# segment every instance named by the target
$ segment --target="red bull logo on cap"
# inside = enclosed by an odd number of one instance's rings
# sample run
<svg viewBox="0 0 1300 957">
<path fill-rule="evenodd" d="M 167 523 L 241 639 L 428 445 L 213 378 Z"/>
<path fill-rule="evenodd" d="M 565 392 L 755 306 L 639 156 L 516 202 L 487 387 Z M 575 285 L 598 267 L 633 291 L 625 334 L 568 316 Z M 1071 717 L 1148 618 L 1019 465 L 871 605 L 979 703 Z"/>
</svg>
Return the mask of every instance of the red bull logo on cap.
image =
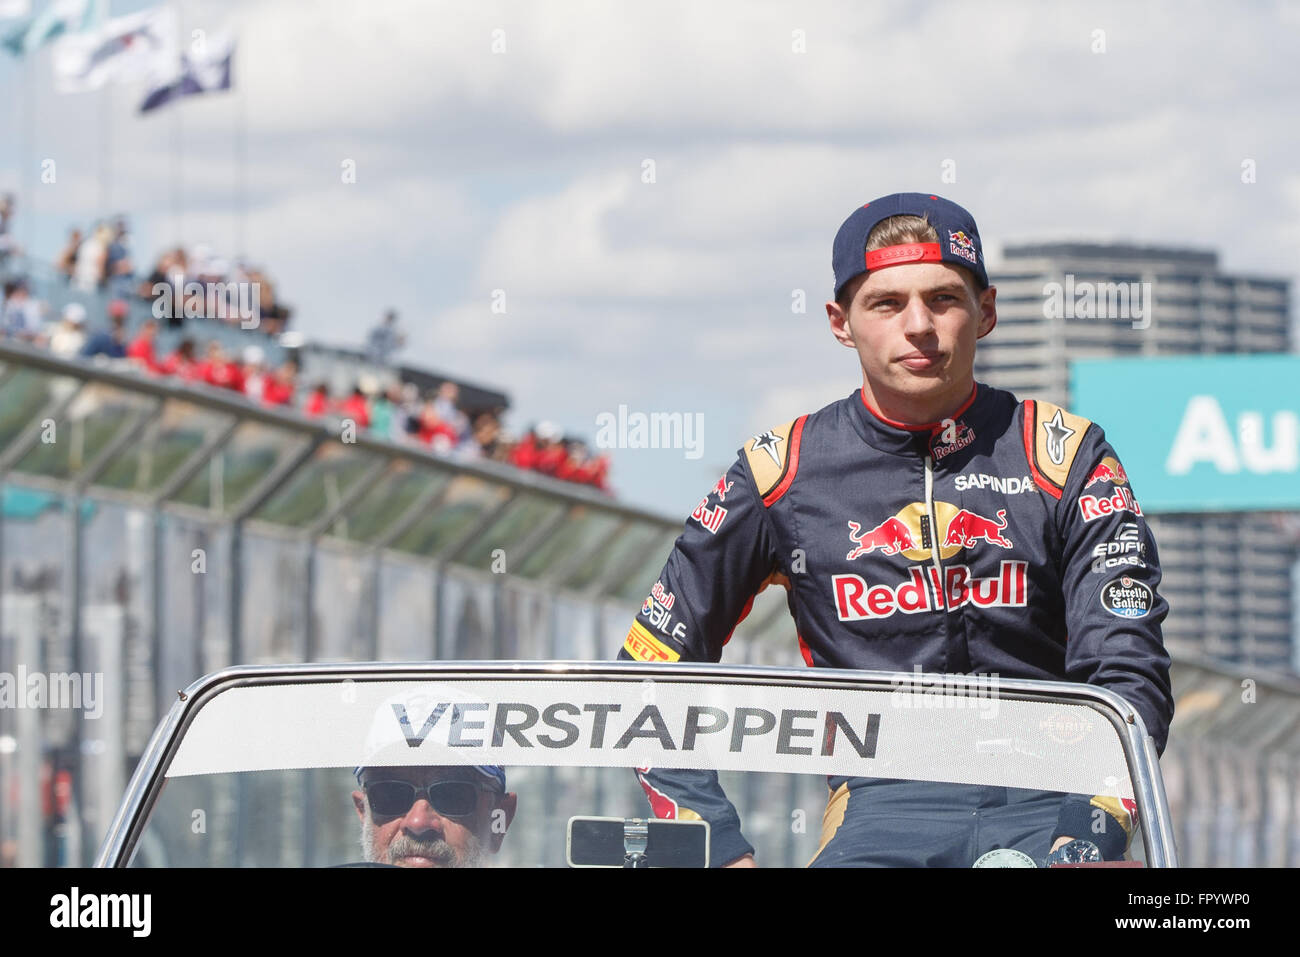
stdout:
<svg viewBox="0 0 1300 957">
<path fill-rule="evenodd" d="M 1108 482 L 1115 486 L 1126 485 L 1128 481 L 1127 474 L 1116 458 L 1107 455 L 1098 465 L 1089 476 L 1084 487 L 1086 489 L 1099 482 Z"/>
<path fill-rule="evenodd" d="M 977 262 L 977 255 L 973 240 L 963 231 L 949 231 L 950 252 L 967 260 L 973 264 Z"/>
</svg>

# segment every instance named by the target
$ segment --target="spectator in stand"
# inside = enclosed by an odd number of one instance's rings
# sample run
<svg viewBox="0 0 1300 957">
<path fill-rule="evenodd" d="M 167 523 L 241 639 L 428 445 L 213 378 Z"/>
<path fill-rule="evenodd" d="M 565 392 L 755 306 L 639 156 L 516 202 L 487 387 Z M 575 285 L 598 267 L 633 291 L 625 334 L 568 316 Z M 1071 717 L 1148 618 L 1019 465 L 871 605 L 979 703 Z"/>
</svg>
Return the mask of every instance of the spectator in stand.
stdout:
<svg viewBox="0 0 1300 957">
<path fill-rule="evenodd" d="M 207 347 L 204 361 L 199 364 L 198 374 L 201 380 L 217 387 L 243 392 L 243 371 L 238 363 L 231 360 L 219 344 L 213 340 Z"/>
<path fill-rule="evenodd" d="M 405 345 L 405 335 L 397 328 L 397 312 L 389 308 L 385 313 L 380 322 L 369 331 L 367 342 L 367 356 L 374 362 L 385 365 L 390 364 L 391 357 Z"/>
<path fill-rule="evenodd" d="M 124 293 L 130 288 L 130 283 L 134 273 L 134 267 L 129 254 L 127 223 L 120 216 L 111 227 L 111 237 L 107 246 L 105 261 L 105 279 L 112 289 Z"/>
<path fill-rule="evenodd" d="M 127 313 L 127 303 L 121 299 L 111 301 L 108 306 L 109 329 L 96 331 L 88 338 L 80 354 L 84 357 L 106 356 L 111 359 L 126 358 L 126 335 L 125 324 Z"/>
<path fill-rule="evenodd" d="M 418 439 L 420 431 L 423 412 L 423 404 L 421 400 L 418 386 L 412 383 L 404 383 L 401 387 L 401 399 L 397 416 L 398 421 L 394 427 L 395 432 L 401 433 L 401 437 L 414 441 Z"/>
<path fill-rule="evenodd" d="M 127 357 L 140 365 L 144 371 L 155 372 L 160 372 L 159 364 L 155 352 L 155 347 L 158 325 L 154 319 L 150 318 L 142 324 L 139 331 L 127 347 Z"/>
<path fill-rule="evenodd" d="M 83 242 L 78 251 L 74 267 L 73 283 L 80 290 L 87 293 L 93 293 L 99 290 L 106 277 L 108 250 L 113 237 L 112 229 L 106 224 L 100 223 L 95 228 L 90 237 Z"/>
<path fill-rule="evenodd" d="M 277 300 L 274 285 L 264 272 L 254 269 L 248 272 L 249 281 L 256 283 L 256 295 L 258 306 L 259 329 L 269 336 L 275 336 L 284 331 L 292 311 Z"/>
<path fill-rule="evenodd" d="M 537 458 L 537 436 L 535 427 L 530 427 L 527 433 L 515 443 L 508 456 L 508 462 L 515 467 L 526 470 L 532 470 L 535 466 Z"/>
<path fill-rule="evenodd" d="M 186 382 L 201 381 L 201 373 L 200 364 L 195 353 L 195 344 L 193 339 L 186 337 L 180 341 L 175 351 L 166 357 L 160 365 L 159 369 L 163 375 L 175 376 Z"/>
<path fill-rule="evenodd" d="M 392 430 L 395 411 L 394 394 L 398 394 L 395 389 L 381 390 L 378 381 L 372 376 L 367 374 L 360 377 L 359 386 L 369 402 L 370 408 L 370 430 L 379 438 L 388 439 L 392 437 Z"/>
<path fill-rule="evenodd" d="M 435 400 L 431 397 L 425 402 L 420 420 L 419 438 L 423 442 L 432 446 L 435 451 L 448 452 L 455 448 L 459 438 L 458 434 L 454 428 L 439 417 L 436 408 Z"/>
<path fill-rule="evenodd" d="M 575 439 L 566 441 L 567 449 L 567 457 L 556 472 L 556 477 L 568 481 L 595 486 L 603 491 L 608 491 L 606 480 L 609 464 L 608 455 L 592 458 L 587 446 L 583 441 Z"/>
<path fill-rule="evenodd" d="M 439 385 L 435 402 L 435 409 L 440 419 L 455 429 L 459 438 L 464 438 L 469 428 L 468 417 L 458 408 L 459 388 L 456 383 L 447 381 Z"/>
<path fill-rule="evenodd" d="M 461 455 L 468 460 L 487 460 L 498 459 L 503 451 L 500 424 L 496 416 L 489 412 L 482 412 L 475 417 L 469 438 L 460 447 Z"/>
<path fill-rule="evenodd" d="M 302 410 L 304 415 L 311 418 L 320 417 L 331 413 L 333 403 L 330 395 L 328 383 L 322 379 L 314 385 L 308 395 Z"/>
<path fill-rule="evenodd" d="M 32 299 L 26 280 L 19 278 L 5 283 L 4 288 L 3 319 L 4 335 L 28 343 L 42 345 L 45 340 L 42 328 L 42 318 L 45 311 L 44 303 Z"/>
<path fill-rule="evenodd" d="M 78 357 L 86 343 L 85 327 L 86 310 L 80 303 L 70 302 L 63 307 L 60 321 L 50 330 L 48 347 L 51 353 L 62 358 L 71 359 Z"/>
<path fill-rule="evenodd" d="M 73 227 L 70 231 L 67 243 L 56 260 L 55 267 L 66 282 L 70 282 L 73 278 L 78 251 L 82 243 L 83 236 L 81 230 Z"/>
<path fill-rule="evenodd" d="M 371 421 L 368 399 L 358 384 L 347 398 L 340 403 L 338 413 L 341 417 L 354 421 L 359 428 L 368 429 Z"/>
<path fill-rule="evenodd" d="M 541 422 L 536 429 L 536 456 L 533 468 L 537 471 L 550 475 L 556 475 L 567 458 L 567 453 L 562 440 L 563 436 L 561 430 L 551 422 Z"/>
<path fill-rule="evenodd" d="M 280 365 L 270 377 L 266 378 L 262 397 L 265 404 L 277 406 L 292 404 L 296 395 L 298 366 L 294 360 L 290 359 Z"/>
<path fill-rule="evenodd" d="M 155 298 L 155 287 L 162 283 L 183 290 L 187 269 L 187 258 L 183 249 L 178 247 L 164 252 L 160 257 L 154 269 L 138 288 L 136 293 L 142 298 L 151 300 Z M 171 295 L 171 290 L 158 295 Z M 173 308 L 173 312 L 179 311 Z"/>
<path fill-rule="evenodd" d="M 264 350 L 257 346 L 249 346 L 244 349 L 243 356 L 243 392 L 246 397 L 255 401 L 262 401 L 265 385 L 269 380 L 266 371 Z"/>
<path fill-rule="evenodd" d="M 0 262 L 4 261 L 9 255 L 18 255 L 21 251 L 14 240 L 12 234 L 12 219 L 14 212 L 14 198 L 12 194 L 4 194 L 0 199 Z"/>
</svg>

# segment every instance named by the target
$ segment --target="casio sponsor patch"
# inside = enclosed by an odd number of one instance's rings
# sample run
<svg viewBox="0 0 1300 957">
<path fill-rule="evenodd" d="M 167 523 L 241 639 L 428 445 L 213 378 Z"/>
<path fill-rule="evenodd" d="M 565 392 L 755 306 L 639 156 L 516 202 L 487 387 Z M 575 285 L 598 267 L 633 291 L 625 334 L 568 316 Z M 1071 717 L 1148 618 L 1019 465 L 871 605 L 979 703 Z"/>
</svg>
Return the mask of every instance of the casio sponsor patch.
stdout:
<svg viewBox="0 0 1300 957">
<path fill-rule="evenodd" d="M 1141 540 L 1138 523 L 1126 522 L 1121 527 L 1119 534 L 1112 540 L 1099 543 L 1093 547 L 1092 554 L 1093 558 L 1092 572 L 1100 572 L 1125 566 L 1146 567 L 1145 556 L 1147 545 Z"/>
<path fill-rule="evenodd" d="M 1029 474 L 1022 477 L 1011 476 L 1007 477 L 991 475 L 986 473 L 958 474 L 954 479 L 954 487 L 956 491 L 981 490 L 987 489 L 1002 494 L 1019 494 L 1033 490 L 1034 484 Z"/>
<path fill-rule="evenodd" d="M 1142 618 L 1149 613 L 1154 604 L 1154 594 L 1146 584 L 1128 576 L 1124 576 L 1106 583 L 1101 590 L 1100 597 L 1101 605 L 1114 616 L 1130 619 Z"/>
</svg>

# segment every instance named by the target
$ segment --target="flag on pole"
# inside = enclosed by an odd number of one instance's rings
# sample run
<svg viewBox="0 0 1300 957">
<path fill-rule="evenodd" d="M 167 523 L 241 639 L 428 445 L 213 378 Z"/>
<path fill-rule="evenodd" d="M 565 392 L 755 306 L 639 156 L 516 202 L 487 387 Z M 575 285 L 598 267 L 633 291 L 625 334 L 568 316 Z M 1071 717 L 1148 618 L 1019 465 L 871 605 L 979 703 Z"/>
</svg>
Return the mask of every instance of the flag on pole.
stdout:
<svg viewBox="0 0 1300 957">
<path fill-rule="evenodd" d="M 151 83 L 149 91 L 140 106 L 140 113 L 146 113 L 183 97 L 231 89 L 231 67 L 235 45 L 233 35 L 222 33 L 206 41 L 202 47 L 181 54 L 179 67 L 168 74 L 158 74 Z"/>
<path fill-rule="evenodd" d="M 61 93 L 77 93 L 98 90 L 112 80 L 143 77 L 158 69 L 158 63 L 174 62 L 177 54 L 177 18 L 174 10 L 167 7 L 156 7 L 142 12 L 109 20 L 97 29 L 63 37 L 54 45 L 52 59 L 56 90 Z"/>
<path fill-rule="evenodd" d="M 51 0 L 44 10 L 35 17 L 31 17 L 5 35 L 0 44 L 17 57 L 34 51 L 60 36 L 69 35 L 97 27 L 104 19 L 104 0 Z"/>
</svg>

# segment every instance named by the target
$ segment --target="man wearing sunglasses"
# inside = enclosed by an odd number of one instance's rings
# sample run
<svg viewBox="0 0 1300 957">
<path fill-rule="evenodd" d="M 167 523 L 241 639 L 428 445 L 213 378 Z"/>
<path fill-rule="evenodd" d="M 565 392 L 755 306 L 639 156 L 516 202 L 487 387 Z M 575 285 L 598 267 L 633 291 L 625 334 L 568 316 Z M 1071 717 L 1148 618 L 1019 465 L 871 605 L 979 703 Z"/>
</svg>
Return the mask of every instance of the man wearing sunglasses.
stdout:
<svg viewBox="0 0 1300 957">
<path fill-rule="evenodd" d="M 516 810 L 517 795 L 506 791 L 505 771 L 501 766 L 360 767 L 356 771 L 359 788 L 351 794 L 361 825 L 361 848 L 365 861 L 404 867 L 473 867 L 482 866 L 484 855 L 498 853 Z"/>
</svg>

